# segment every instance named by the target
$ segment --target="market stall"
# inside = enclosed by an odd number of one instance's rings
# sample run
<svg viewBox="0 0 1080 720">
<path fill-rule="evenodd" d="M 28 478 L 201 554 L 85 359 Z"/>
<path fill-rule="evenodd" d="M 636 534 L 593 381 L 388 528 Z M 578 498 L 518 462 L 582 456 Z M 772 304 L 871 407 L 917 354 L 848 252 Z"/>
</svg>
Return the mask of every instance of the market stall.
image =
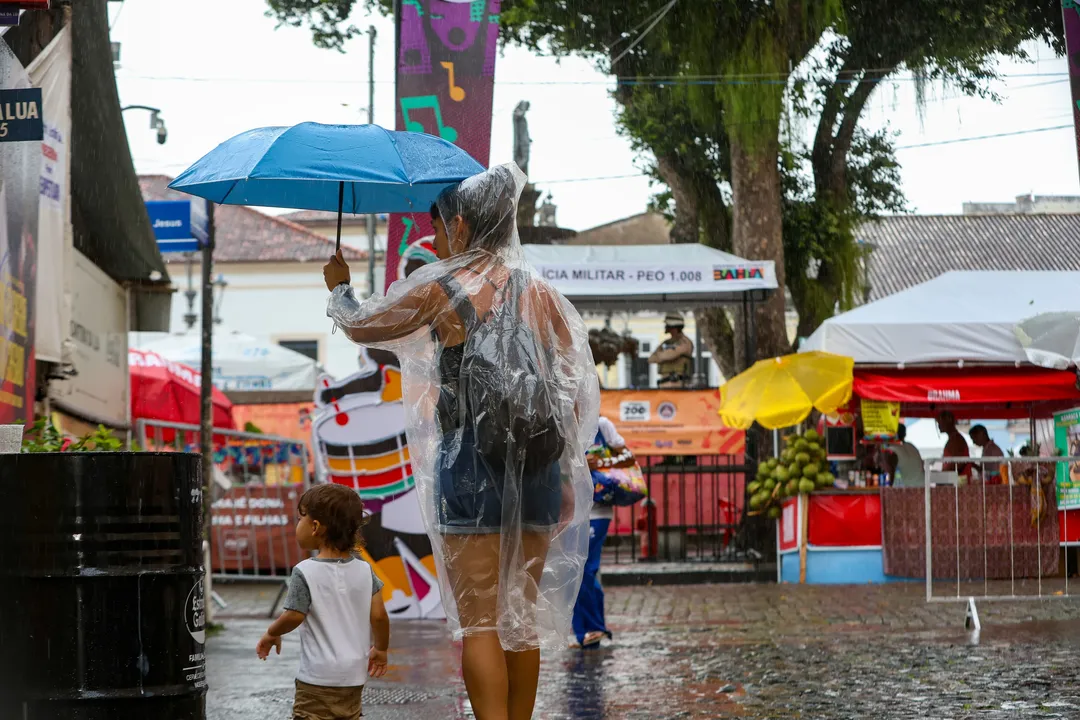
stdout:
<svg viewBox="0 0 1080 720">
<path fill-rule="evenodd" d="M 1040 494 L 1021 461 L 1009 461 L 1000 473 L 992 462 L 973 473 L 979 462 L 927 464 L 923 476 L 932 488 L 896 486 L 896 468 L 888 459 L 901 446 L 896 436 L 899 418 L 933 418 L 946 411 L 958 421 L 1002 418 L 1044 420 L 1080 405 L 1076 371 L 1032 367 L 1014 329 L 1036 314 L 1080 310 L 1080 273 L 963 273 L 952 273 L 828 320 L 803 346 L 800 351 L 826 351 L 854 358 L 853 402 L 842 411 L 822 419 L 821 427 L 837 486 L 786 501 L 778 527 L 781 581 L 799 579 L 799 550 L 805 557 L 802 567 L 807 582 L 879 582 L 926 577 L 926 517 L 931 517 L 931 560 L 935 579 L 1037 577 L 1055 574 L 1059 568 L 1059 544 L 1065 542 L 1066 511 L 1058 511 L 1056 493 Z M 1054 463 L 1041 463 L 1035 484 L 1053 482 Z M 1043 455 L 1052 453 L 1052 442 L 1044 433 L 1038 436 Z M 1080 530 L 1080 518 L 1069 518 L 1073 527 Z"/>
<path fill-rule="evenodd" d="M 602 414 L 612 420 L 642 464 L 651 500 L 643 506 L 617 509 L 608 545 L 631 544 L 629 556 L 665 559 L 720 557 L 743 516 L 745 432 L 723 426 L 717 414 L 719 395 L 715 389 L 661 389 L 653 390 L 602 390 Z M 753 306 L 766 300 L 777 287 L 774 263 L 751 261 L 701 245 L 600 246 L 526 245 L 524 249 L 527 261 L 583 314 L 650 311 L 682 312 L 722 306 L 738 307 L 747 346 L 753 345 Z M 702 368 L 702 339 L 695 340 L 696 367 Z"/>
</svg>

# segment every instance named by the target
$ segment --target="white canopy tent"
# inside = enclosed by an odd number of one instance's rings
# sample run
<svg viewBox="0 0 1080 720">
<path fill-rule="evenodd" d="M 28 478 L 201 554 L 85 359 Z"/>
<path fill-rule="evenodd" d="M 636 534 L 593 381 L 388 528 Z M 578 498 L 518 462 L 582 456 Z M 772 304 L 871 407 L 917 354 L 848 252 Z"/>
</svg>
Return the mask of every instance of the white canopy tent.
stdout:
<svg viewBox="0 0 1080 720">
<path fill-rule="evenodd" d="M 778 287 L 773 262 L 754 262 L 698 244 L 617 246 L 530 245 L 524 245 L 526 259 L 537 271 L 581 311 L 639 310 L 674 311 L 699 309 L 703 307 L 763 300 Z"/>
<path fill-rule="evenodd" d="M 906 364 L 965 361 L 992 363 L 1028 363 L 1028 358 L 1015 333 L 1015 327 L 1026 319 L 1043 312 L 1080 312 L 1080 272 L 1016 272 L 947 272 L 932 280 L 829 319 L 800 347 L 800 351 L 820 350 L 853 358 L 857 364 Z"/>
<path fill-rule="evenodd" d="M 224 391 L 314 391 L 319 371 L 316 362 L 304 355 L 269 341 L 241 333 L 216 330 L 213 337 L 212 357 L 213 365 L 212 379 L 215 386 Z M 201 337 L 199 333 L 176 334 L 160 333 L 130 333 L 129 346 L 138 349 L 152 351 L 171 361 L 184 364 L 199 371 L 201 364 Z"/>
</svg>

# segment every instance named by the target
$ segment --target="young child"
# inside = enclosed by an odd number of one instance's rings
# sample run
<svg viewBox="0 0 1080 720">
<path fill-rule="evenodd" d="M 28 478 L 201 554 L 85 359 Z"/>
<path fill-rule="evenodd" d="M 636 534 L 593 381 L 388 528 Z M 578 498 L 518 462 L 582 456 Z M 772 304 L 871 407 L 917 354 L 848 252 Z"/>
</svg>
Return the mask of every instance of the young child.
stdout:
<svg viewBox="0 0 1080 720">
<path fill-rule="evenodd" d="M 360 717 L 363 687 L 369 677 L 382 677 L 386 671 L 390 628 L 388 616 L 380 593 L 382 586 L 370 565 L 353 556 L 352 549 L 362 543 L 360 529 L 364 522 L 362 501 L 354 490 L 338 485 L 325 484 L 313 487 L 300 498 L 296 536 L 301 549 L 318 551 L 318 556 L 300 562 L 293 570 L 282 615 L 272 623 L 257 645 L 258 658 L 265 660 L 272 648 L 281 653 L 281 636 L 300 628 L 301 638 L 301 662 L 297 673 L 293 715 L 294 720 L 354 720 Z"/>
</svg>

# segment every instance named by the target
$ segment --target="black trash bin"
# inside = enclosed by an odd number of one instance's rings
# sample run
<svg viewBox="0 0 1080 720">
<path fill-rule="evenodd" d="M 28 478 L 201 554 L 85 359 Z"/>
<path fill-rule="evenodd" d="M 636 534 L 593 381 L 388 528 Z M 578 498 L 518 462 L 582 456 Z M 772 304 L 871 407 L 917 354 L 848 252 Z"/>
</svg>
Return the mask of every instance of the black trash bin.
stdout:
<svg viewBox="0 0 1080 720">
<path fill-rule="evenodd" d="M 200 456 L 176 453 L 55 453 L 0 456 L 0 718 L 23 720 L 203 720 L 205 716 L 205 626 L 202 541 L 202 492 Z"/>
</svg>

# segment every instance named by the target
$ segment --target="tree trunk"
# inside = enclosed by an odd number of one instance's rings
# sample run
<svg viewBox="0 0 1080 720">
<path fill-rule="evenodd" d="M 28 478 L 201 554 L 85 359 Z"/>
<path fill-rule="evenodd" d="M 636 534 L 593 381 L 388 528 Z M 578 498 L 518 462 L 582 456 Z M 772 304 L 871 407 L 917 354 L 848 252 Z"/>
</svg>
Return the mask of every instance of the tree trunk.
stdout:
<svg viewBox="0 0 1080 720">
<path fill-rule="evenodd" d="M 704 344 L 711 354 L 725 380 L 730 379 L 739 373 L 740 367 L 735 342 L 735 334 L 728 313 L 724 308 L 709 308 L 694 312 L 695 321 L 701 329 L 701 335 Z"/>
<path fill-rule="evenodd" d="M 781 208 L 782 200 L 779 166 L 779 150 L 778 132 L 751 149 L 738 140 L 731 139 L 734 206 L 732 227 L 733 249 L 736 254 L 749 260 L 774 261 L 778 287 L 766 302 L 758 304 L 754 315 L 756 347 L 752 349 L 754 360 L 788 354 L 791 348 L 786 327 L 785 310 L 785 279 Z M 744 344 L 742 322 L 736 328 L 736 348 L 742 348 Z"/>
<path fill-rule="evenodd" d="M 675 203 L 675 218 L 669 235 L 671 243 L 695 243 L 699 242 L 700 224 L 700 216 L 698 199 L 693 186 L 692 178 L 688 177 L 677 157 L 668 155 L 657 156 L 657 168 L 664 181 L 671 190 Z"/>
</svg>

